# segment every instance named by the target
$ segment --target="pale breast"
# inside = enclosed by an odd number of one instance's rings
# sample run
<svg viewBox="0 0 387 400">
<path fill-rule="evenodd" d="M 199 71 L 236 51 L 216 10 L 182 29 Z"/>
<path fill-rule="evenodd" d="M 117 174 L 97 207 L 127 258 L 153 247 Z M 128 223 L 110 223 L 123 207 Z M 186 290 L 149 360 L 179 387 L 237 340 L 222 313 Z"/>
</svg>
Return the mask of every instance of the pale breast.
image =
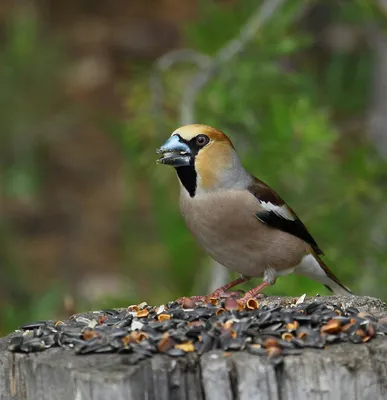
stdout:
<svg viewBox="0 0 387 400">
<path fill-rule="evenodd" d="M 307 247 L 305 242 L 287 233 L 267 226 L 262 223 L 254 216 L 260 210 L 259 204 L 255 197 L 246 191 L 237 190 L 217 191 L 210 194 L 203 194 L 190 198 L 183 190 L 181 194 L 180 205 L 183 216 L 187 226 L 203 248 L 218 262 L 228 268 L 248 276 L 263 276 L 264 270 L 269 267 L 279 270 L 291 268 L 297 265 L 306 251 Z"/>
</svg>

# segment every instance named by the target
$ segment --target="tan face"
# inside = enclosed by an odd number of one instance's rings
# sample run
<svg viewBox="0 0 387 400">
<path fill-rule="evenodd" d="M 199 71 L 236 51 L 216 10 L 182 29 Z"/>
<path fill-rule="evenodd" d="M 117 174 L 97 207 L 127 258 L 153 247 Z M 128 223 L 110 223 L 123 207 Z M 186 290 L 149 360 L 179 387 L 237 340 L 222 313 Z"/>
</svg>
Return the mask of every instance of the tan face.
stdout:
<svg viewBox="0 0 387 400">
<path fill-rule="evenodd" d="M 201 134 L 207 135 L 211 140 L 212 142 L 228 144 L 226 145 L 233 147 L 231 140 L 222 132 L 212 127 L 206 125 L 196 124 L 189 125 L 183 126 L 177 129 L 173 132 L 171 136 L 178 134 L 184 139 L 188 141 Z"/>
<path fill-rule="evenodd" d="M 164 156 L 158 161 L 163 164 L 171 165 L 177 168 L 185 166 L 190 166 L 194 168 L 198 177 L 198 184 L 204 189 L 209 189 L 216 184 L 217 176 L 219 172 L 225 170 L 231 162 L 232 158 L 233 146 L 229 138 L 223 133 L 216 129 L 205 125 L 195 124 L 181 127 L 175 130 L 168 141 L 159 149 L 159 153 Z"/>
</svg>

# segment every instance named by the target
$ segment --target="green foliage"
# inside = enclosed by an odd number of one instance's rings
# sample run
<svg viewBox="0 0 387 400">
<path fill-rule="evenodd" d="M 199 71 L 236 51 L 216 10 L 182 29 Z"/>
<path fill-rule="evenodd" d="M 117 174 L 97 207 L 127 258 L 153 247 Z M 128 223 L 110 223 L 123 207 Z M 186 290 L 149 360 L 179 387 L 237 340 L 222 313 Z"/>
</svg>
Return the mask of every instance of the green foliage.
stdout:
<svg viewBox="0 0 387 400">
<path fill-rule="evenodd" d="M 51 126 L 53 115 L 60 120 L 65 111 L 61 104 L 62 97 L 59 89 L 59 79 L 63 65 L 62 52 L 56 41 L 43 37 L 38 20 L 29 8 L 17 10 L 7 22 L 5 29 L 5 40 L 0 52 L 0 166 L 1 194 L 12 201 L 16 201 L 22 204 L 34 204 L 39 198 L 41 184 L 44 173 L 41 168 L 41 158 L 45 143 L 53 133 Z M 40 298 L 30 297 L 27 280 L 20 273 L 20 266 L 23 262 L 22 252 L 17 247 L 15 228 L 5 215 L 0 220 L 1 274 L 2 278 L 0 288 L 8 287 L 8 292 L 15 294 L 10 298 L 13 302 L 3 307 L 0 316 L 0 330 L 13 329 L 27 318 L 42 318 L 45 313 L 55 310 L 57 305 L 50 296 L 50 291 Z"/>
<path fill-rule="evenodd" d="M 386 299 L 384 288 L 387 272 L 380 269 L 367 274 L 363 266 L 386 263 L 386 249 L 376 244 L 371 232 L 386 201 L 381 182 L 385 181 L 385 166 L 365 139 L 364 117 L 369 106 L 373 61 L 371 49 L 363 44 L 350 51 L 321 52 L 316 46 L 315 38 L 302 27 L 306 1 L 293 0 L 287 2 L 257 34 L 241 53 L 220 68 L 200 93 L 195 106 L 196 121 L 218 127 L 230 135 L 247 169 L 275 188 L 299 214 L 326 254 L 325 261 L 356 294 L 372 287 L 372 294 Z M 151 62 L 137 61 L 132 64 L 130 81 L 124 89 L 127 94 L 128 121 L 122 121 L 100 112 L 98 123 L 120 149 L 126 177 L 125 206 L 122 212 L 122 254 L 125 272 L 135 287 L 130 292 L 107 298 L 99 304 L 82 304 L 83 309 L 123 306 L 145 300 L 151 303 L 164 302 L 178 296 L 205 293 L 210 278 L 207 257 L 197 245 L 184 225 L 178 207 L 178 182 L 172 170 L 156 166 L 155 150 L 178 125 L 181 97 L 196 70 L 191 65 L 179 64 L 162 74 L 165 96 L 158 114 L 154 113 L 149 79 L 152 72 Z M 60 43 L 42 34 L 37 18 L 29 11 L 16 14 L 6 28 L 6 41 L 0 52 L 0 176 L 4 195 L 19 201 L 37 201 L 44 175 L 40 165 L 46 143 L 61 132 L 52 132 L 53 118 L 67 123 L 68 104 L 63 101 L 63 90 L 59 87 L 66 56 Z M 28 284 L 17 268 L 23 262 L 13 240 L 14 232 L 9 221 L 2 220 L 0 226 L 1 267 L 8 286 L 18 293 L 19 302 L 8 303 L 0 313 L 1 330 L 6 331 L 25 321 L 57 315 L 64 292 L 62 285 L 55 285 L 41 298 L 26 292 Z M 199 18 L 185 27 L 185 45 L 212 56 L 240 31 L 257 6 L 256 0 L 245 0 L 232 4 L 203 0 Z M 358 0 L 351 2 L 334 2 L 334 23 L 351 28 L 371 24 L 385 25 L 385 16 L 370 2 Z M 281 278 L 267 293 L 286 295 L 328 293 L 322 285 L 295 275 Z M 258 284 L 256 279 L 242 288 Z"/>
<path fill-rule="evenodd" d="M 303 31 L 295 29 L 304 2 L 292 2 L 286 12 L 278 13 L 239 57 L 222 66 L 200 95 L 196 105 L 196 121 L 219 127 L 231 136 L 248 169 L 274 187 L 298 212 L 325 251 L 327 263 L 356 293 L 361 289 L 359 280 L 362 274 L 354 275 L 354 269 L 360 269 L 375 245 L 367 238 L 375 222 L 367 209 L 381 203 L 382 189 L 377 184 L 383 166 L 369 147 L 363 143 L 342 143 L 342 133 L 337 127 L 337 121 L 364 114 L 368 105 L 372 63 L 369 48 L 358 49 L 355 53 L 331 54 L 324 59 L 324 69 L 308 62 L 311 40 Z M 187 27 L 188 42 L 201 52 L 212 54 L 237 33 L 256 6 L 256 2 L 243 2 L 243 8 L 237 14 L 234 9 L 213 4 L 205 10 L 199 22 Z M 268 293 L 278 294 L 327 293 L 322 286 L 296 276 L 282 277 Z M 369 21 L 364 15 L 363 4 L 352 4 L 340 8 L 337 23 L 352 23 Z M 170 243 L 167 249 L 184 245 L 173 234 L 164 236 Z M 158 203 L 159 210 L 168 207 L 170 224 L 180 224 L 168 206 Z M 167 91 L 177 91 L 172 72 Z M 307 60 L 296 68 L 288 68 L 298 59 Z M 185 268 L 196 268 L 185 256 L 184 261 Z M 373 282 L 376 294 L 382 296 L 376 278 Z M 180 255 L 171 249 L 172 258 Z M 186 251 L 192 245 L 188 241 Z M 223 30 L 215 31 L 221 25 Z"/>
<path fill-rule="evenodd" d="M 56 42 L 42 39 L 37 19 L 27 10 L 16 13 L 8 23 L 5 34 L 6 40 L 0 55 L 0 149 L 1 164 L 7 164 L 4 170 L 3 183 L 5 192 L 13 197 L 22 199 L 32 196 L 38 189 L 41 175 L 38 159 L 42 139 L 46 137 L 49 131 L 49 123 L 48 116 L 61 107 L 58 88 L 61 69 L 61 54 Z"/>
</svg>

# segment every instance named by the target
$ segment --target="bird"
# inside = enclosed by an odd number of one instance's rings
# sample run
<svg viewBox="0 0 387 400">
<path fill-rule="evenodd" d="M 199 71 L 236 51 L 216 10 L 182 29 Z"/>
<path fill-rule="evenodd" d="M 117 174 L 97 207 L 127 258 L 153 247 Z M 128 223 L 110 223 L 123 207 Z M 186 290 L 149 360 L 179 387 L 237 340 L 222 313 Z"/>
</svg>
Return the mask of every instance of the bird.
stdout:
<svg viewBox="0 0 387 400">
<path fill-rule="evenodd" d="M 211 126 L 200 124 L 190 124 L 178 128 L 157 151 L 159 164 L 170 166 L 175 169 L 180 187 L 180 209 L 187 228 L 210 257 L 229 270 L 239 273 L 239 277 L 212 292 L 208 296 L 217 298 L 227 296 L 228 290 L 253 278 L 263 278 L 262 283 L 245 293 L 238 301 L 245 304 L 252 298 L 261 297 L 264 289 L 275 284 L 278 277 L 293 273 L 305 276 L 322 284 L 336 295 L 352 295 L 351 290 L 343 284 L 321 259 L 324 254 L 304 224 L 286 202 L 268 185 L 251 174 L 244 168 L 233 144 L 226 134 Z M 191 296 L 194 301 L 204 300 L 207 296 Z"/>
</svg>

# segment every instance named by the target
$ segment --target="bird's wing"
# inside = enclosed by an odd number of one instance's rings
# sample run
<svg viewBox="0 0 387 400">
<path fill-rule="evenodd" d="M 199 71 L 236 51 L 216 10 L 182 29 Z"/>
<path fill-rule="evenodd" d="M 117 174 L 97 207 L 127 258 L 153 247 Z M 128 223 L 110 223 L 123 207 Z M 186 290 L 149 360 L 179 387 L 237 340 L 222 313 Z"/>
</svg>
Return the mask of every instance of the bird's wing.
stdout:
<svg viewBox="0 0 387 400">
<path fill-rule="evenodd" d="M 264 210 L 257 213 L 256 216 L 260 221 L 274 228 L 276 228 L 291 234 L 303 240 L 309 244 L 317 255 L 323 255 L 323 253 L 305 226 L 295 213 L 285 202 L 279 195 L 263 182 L 256 178 L 254 178 L 248 189 L 257 199 Z"/>
</svg>

